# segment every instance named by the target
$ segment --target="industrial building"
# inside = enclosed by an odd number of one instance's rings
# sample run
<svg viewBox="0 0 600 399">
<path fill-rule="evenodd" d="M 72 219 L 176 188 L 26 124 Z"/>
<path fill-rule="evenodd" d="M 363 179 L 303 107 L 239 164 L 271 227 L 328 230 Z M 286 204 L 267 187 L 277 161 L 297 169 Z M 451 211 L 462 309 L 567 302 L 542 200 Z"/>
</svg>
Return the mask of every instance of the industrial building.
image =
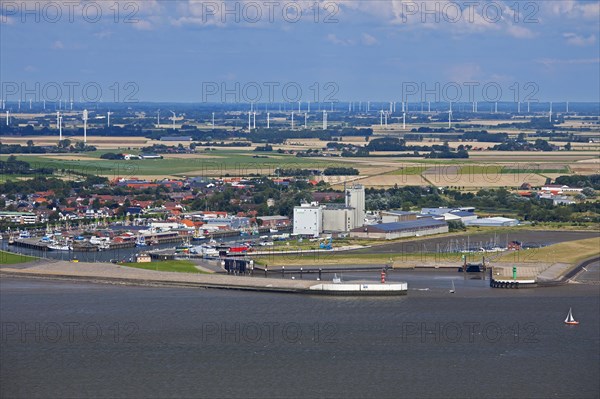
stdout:
<svg viewBox="0 0 600 399">
<path fill-rule="evenodd" d="M 426 218 L 418 220 L 401 222 L 384 223 L 364 226 L 351 230 L 350 237 L 354 238 L 375 239 L 384 239 L 389 240 L 406 237 L 422 236 L 435 234 L 439 234 L 448 232 L 448 226 L 445 221 Z"/>
<path fill-rule="evenodd" d="M 387 223 L 400 222 L 417 220 L 417 212 L 410 212 L 398 210 L 391 210 L 387 211 L 380 211 L 381 219 L 382 223 Z"/>
<path fill-rule="evenodd" d="M 492 227 L 496 227 L 515 226 L 519 225 L 519 220 L 515 219 L 500 217 L 490 217 L 488 218 L 482 218 L 468 221 L 464 222 L 465 225 L 470 226 Z"/>
<path fill-rule="evenodd" d="M 355 184 L 348 188 L 345 189 L 345 203 L 346 207 L 354 208 L 354 227 L 362 226 L 365 222 L 365 190 L 363 185 Z"/>
<path fill-rule="evenodd" d="M 323 206 L 319 205 L 317 201 L 310 203 L 306 203 L 294 208 L 293 234 L 305 236 L 311 236 L 316 237 L 323 231 L 322 227 L 323 221 Z"/>
<path fill-rule="evenodd" d="M 356 218 L 356 208 L 344 206 L 326 205 L 323 209 L 323 232 L 345 232 L 349 231 L 357 226 L 355 218 Z"/>
<path fill-rule="evenodd" d="M 365 221 L 365 195 L 364 186 L 360 185 L 354 185 L 345 190 L 345 204 L 320 204 L 317 202 L 306 203 L 294 208 L 293 234 L 315 237 L 324 232 L 331 233 L 348 232 L 353 229 L 364 225 Z"/>
</svg>

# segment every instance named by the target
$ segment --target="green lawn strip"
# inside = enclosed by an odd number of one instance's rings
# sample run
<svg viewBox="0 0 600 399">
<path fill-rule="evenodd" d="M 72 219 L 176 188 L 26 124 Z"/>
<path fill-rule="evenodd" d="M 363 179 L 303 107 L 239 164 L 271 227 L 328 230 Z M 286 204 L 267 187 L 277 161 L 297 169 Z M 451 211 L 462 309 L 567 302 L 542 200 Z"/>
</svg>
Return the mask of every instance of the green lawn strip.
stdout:
<svg viewBox="0 0 600 399">
<path fill-rule="evenodd" d="M 148 270 L 159 271 L 172 272 L 185 273 L 208 274 L 208 273 L 198 270 L 193 262 L 185 260 L 174 260 L 170 261 L 165 261 L 145 263 L 124 263 L 125 266 Z"/>
<path fill-rule="evenodd" d="M 7 265 L 25 263 L 37 260 L 39 258 L 29 256 L 2 251 L 0 251 L 0 265 Z"/>
</svg>

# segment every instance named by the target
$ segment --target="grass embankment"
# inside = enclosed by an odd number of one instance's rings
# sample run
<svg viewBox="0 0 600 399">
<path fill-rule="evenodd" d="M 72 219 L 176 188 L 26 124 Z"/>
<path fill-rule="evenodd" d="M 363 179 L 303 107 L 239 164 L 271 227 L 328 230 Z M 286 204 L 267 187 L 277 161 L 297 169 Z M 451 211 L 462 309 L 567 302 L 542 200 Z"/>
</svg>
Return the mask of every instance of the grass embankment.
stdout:
<svg viewBox="0 0 600 399">
<path fill-rule="evenodd" d="M 19 254 L 9 253 L 11 252 L 0 251 L 0 265 L 7 265 L 25 263 L 37 260 L 39 258 Z"/>
<path fill-rule="evenodd" d="M 293 254 L 270 256 L 261 256 L 254 258 L 257 265 L 273 267 L 313 265 L 317 266 L 355 265 L 388 264 L 393 264 L 395 268 L 402 267 L 402 262 L 406 262 L 407 266 L 417 263 L 430 263 L 449 264 L 458 265 L 462 264 L 462 253 L 446 253 L 442 254 L 432 253 L 401 253 L 369 254 L 349 252 L 340 253 L 328 252 L 322 252 L 315 254 Z M 481 261 L 481 255 L 477 255 L 469 254 L 468 259 L 469 262 Z M 487 257 L 494 256 L 492 253 L 485 256 Z"/>
<path fill-rule="evenodd" d="M 586 259 L 600 255 L 600 236 L 598 237 L 560 243 L 541 248 L 510 252 L 501 255 L 495 261 L 499 262 L 538 263 L 565 263 L 574 265 Z"/>
<path fill-rule="evenodd" d="M 193 273 L 208 274 L 208 273 L 198 270 L 193 262 L 184 260 L 179 261 L 175 260 L 173 261 L 166 261 L 146 263 L 126 263 L 123 265 L 127 266 L 141 269 L 157 271 L 173 272 L 186 273 Z"/>
</svg>

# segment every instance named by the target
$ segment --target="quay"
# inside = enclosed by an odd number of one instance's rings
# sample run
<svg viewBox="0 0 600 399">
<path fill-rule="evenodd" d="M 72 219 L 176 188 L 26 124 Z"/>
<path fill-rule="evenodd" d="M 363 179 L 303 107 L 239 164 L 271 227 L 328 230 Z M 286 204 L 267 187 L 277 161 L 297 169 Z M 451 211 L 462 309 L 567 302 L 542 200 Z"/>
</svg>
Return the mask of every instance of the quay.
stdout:
<svg viewBox="0 0 600 399">
<path fill-rule="evenodd" d="M 320 284 L 314 281 L 304 280 L 295 280 L 213 274 L 204 274 L 165 272 L 161 272 L 105 263 L 75 263 L 64 261 L 36 261 L 28 264 L 18 265 L 8 265 L 0 267 L 0 275 L 6 277 L 24 277 L 105 283 L 121 285 L 165 286 L 228 289 L 249 291 L 325 295 L 347 295 L 351 296 L 360 295 L 407 295 L 407 283 L 396 284 L 380 284 L 376 282 L 362 282 L 351 284 Z M 384 287 L 376 289 L 379 285 Z"/>
</svg>

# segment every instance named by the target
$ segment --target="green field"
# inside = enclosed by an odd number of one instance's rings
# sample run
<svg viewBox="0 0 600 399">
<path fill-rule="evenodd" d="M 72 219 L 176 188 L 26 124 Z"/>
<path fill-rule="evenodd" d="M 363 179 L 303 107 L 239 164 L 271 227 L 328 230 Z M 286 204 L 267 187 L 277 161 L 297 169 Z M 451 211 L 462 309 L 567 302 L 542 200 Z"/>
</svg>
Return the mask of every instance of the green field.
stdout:
<svg viewBox="0 0 600 399">
<path fill-rule="evenodd" d="M 25 263 L 37 260 L 38 258 L 17 254 L 7 252 L 3 251 L 0 251 L 0 265 L 9 265 L 16 264 Z"/>
<path fill-rule="evenodd" d="M 33 168 L 50 167 L 59 170 L 70 170 L 81 173 L 101 175 L 108 177 L 155 176 L 163 175 L 167 176 L 191 174 L 197 175 L 218 176 L 229 175 L 233 176 L 248 175 L 273 175 L 275 168 L 324 168 L 328 166 L 341 166 L 342 162 L 334 162 L 325 158 L 318 159 L 297 157 L 289 155 L 273 153 L 259 153 L 236 151 L 215 151 L 205 154 L 199 153 L 198 157 L 180 158 L 172 158 L 153 160 L 137 160 L 133 161 L 119 160 L 105 160 L 99 158 L 106 150 L 81 154 L 82 160 L 71 160 L 51 159 L 46 156 L 18 154 L 17 159 L 29 162 Z M 8 156 L 1 156 L 0 160 L 6 160 Z M 258 155 L 267 158 L 254 158 Z M 98 159 L 84 159 L 93 157 Z"/>
<path fill-rule="evenodd" d="M 196 268 L 193 262 L 184 260 L 179 261 L 175 260 L 173 261 L 168 261 L 145 263 L 126 263 L 123 265 L 127 266 L 141 269 L 157 271 L 188 273 L 206 274 L 206 273 Z"/>
</svg>

